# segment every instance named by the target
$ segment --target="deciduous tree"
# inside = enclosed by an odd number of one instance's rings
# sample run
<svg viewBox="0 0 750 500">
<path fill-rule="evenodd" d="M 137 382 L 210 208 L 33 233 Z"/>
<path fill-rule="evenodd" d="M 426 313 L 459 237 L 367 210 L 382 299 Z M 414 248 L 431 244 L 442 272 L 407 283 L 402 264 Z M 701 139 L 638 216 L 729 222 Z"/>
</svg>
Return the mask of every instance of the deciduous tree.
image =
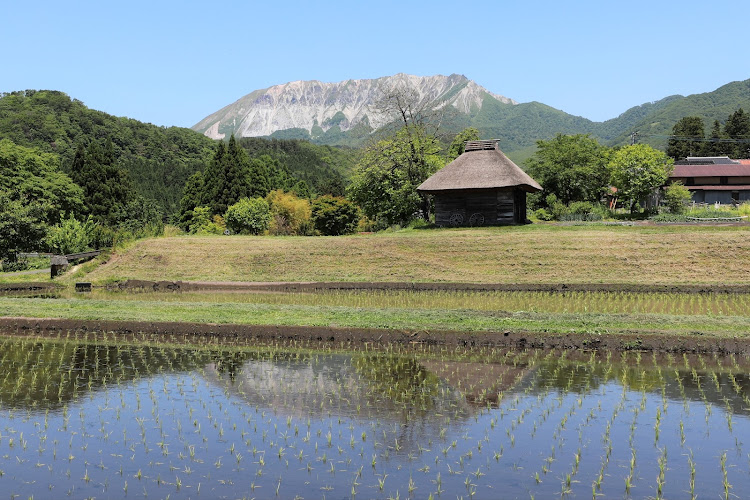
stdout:
<svg viewBox="0 0 750 500">
<path fill-rule="evenodd" d="M 608 184 L 609 176 L 607 166 L 610 150 L 588 135 L 566 135 L 558 134 L 554 139 L 537 141 L 537 151 L 526 163 L 528 173 L 543 187 L 545 195 L 554 194 L 558 200 L 565 204 L 577 201 L 598 202 Z"/>
<path fill-rule="evenodd" d="M 608 165 L 611 177 L 611 182 L 618 190 L 618 195 L 630 202 L 631 213 L 634 213 L 641 202 L 658 188 L 664 185 L 673 169 L 673 160 L 664 153 L 644 144 L 636 144 L 624 147 L 614 152 Z"/>
</svg>

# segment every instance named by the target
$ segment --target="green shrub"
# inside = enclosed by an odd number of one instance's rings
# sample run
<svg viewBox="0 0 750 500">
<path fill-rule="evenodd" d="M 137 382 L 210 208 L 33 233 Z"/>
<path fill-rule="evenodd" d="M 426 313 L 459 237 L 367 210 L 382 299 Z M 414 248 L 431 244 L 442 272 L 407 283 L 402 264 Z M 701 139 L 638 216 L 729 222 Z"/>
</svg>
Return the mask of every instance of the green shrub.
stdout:
<svg viewBox="0 0 750 500">
<path fill-rule="evenodd" d="M 272 218 L 270 226 L 270 233 L 277 235 L 289 235 L 293 234 L 302 235 L 312 234 L 313 226 L 311 220 L 311 208 L 310 203 L 307 199 L 301 198 L 292 193 L 286 193 L 281 190 L 276 190 L 270 192 L 266 197 Z"/>
<path fill-rule="evenodd" d="M 702 208 L 696 208 L 688 211 L 686 214 L 688 217 L 703 218 L 721 218 L 738 217 L 740 212 L 727 209 Z"/>
<path fill-rule="evenodd" d="M 315 199 L 312 204 L 312 221 L 317 231 L 324 235 L 336 235 L 349 234 L 355 232 L 360 218 L 359 208 L 352 202 L 344 198 L 325 195 Z"/>
<path fill-rule="evenodd" d="M 650 221 L 657 222 L 667 223 L 670 222 L 686 222 L 687 218 L 684 214 L 668 213 L 661 213 L 656 215 L 649 218 Z"/>
<path fill-rule="evenodd" d="M 534 217 L 539 220 L 544 221 L 549 221 L 553 220 L 553 215 L 543 208 L 540 208 L 535 211 L 534 212 Z"/>
<path fill-rule="evenodd" d="M 665 204 L 670 212 L 674 214 L 684 213 L 686 204 L 692 199 L 692 195 L 689 190 L 682 183 L 674 182 L 664 189 L 664 196 Z"/>
<path fill-rule="evenodd" d="M 91 216 L 83 223 L 74 218 L 72 213 L 66 218 L 62 218 L 60 223 L 50 228 L 47 237 L 47 242 L 52 252 L 60 254 L 69 254 L 82 252 L 90 248 L 94 226 L 93 220 Z"/>
<path fill-rule="evenodd" d="M 219 230 L 212 221 L 210 207 L 206 206 L 202 206 L 200 207 L 195 207 L 191 212 L 189 219 L 190 220 L 188 228 L 188 232 L 191 234 L 218 234 Z"/>
<path fill-rule="evenodd" d="M 224 218 L 227 228 L 234 233 L 241 234 L 259 234 L 265 231 L 269 228 L 271 221 L 271 217 L 269 205 L 264 199 L 259 198 L 243 198 L 236 203 L 228 207 Z"/>
<path fill-rule="evenodd" d="M 594 206 L 591 202 L 585 201 L 577 201 L 575 202 L 571 202 L 568 206 L 569 213 L 574 214 L 589 214 L 593 212 Z"/>
</svg>

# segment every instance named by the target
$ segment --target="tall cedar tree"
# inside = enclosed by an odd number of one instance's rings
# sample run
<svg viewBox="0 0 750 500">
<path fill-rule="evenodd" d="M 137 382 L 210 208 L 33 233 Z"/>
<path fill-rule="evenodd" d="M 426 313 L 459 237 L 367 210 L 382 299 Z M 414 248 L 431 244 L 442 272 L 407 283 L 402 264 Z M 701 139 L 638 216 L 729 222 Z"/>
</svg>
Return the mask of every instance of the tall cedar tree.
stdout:
<svg viewBox="0 0 750 500">
<path fill-rule="evenodd" d="M 202 175 L 197 173 L 190 177 L 186 183 L 181 201 L 181 221 L 186 224 L 192 216 L 191 211 L 198 206 L 209 205 L 212 215 L 223 215 L 229 207 L 243 198 L 265 197 L 272 189 L 290 189 L 294 182 L 286 170 L 278 161 L 265 154 L 251 159 L 245 150 L 238 143 L 232 135 L 227 144 L 219 142 L 213 159 Z"/>
<path fill-rule="evenodd" d="M 223 215 L 229 206 L 235 203 L 240 199 L 248 196 L 248 190 L 247 179 L 249 171 L 249 159 L 244 151 L 237 146 L 234 136 L 232 135 L 228 144 L 219 143 L 214 158 L 207 168 L 204 177 L 204 187 L 202 199 L 210 208 L 212 214 Z"/>
<path fill-rule="evenodd" d="M 750 141 L 750 116 L 744 112 L 743 108 L 740 108 L 729 116 L 725 124 L 724 131 L 729 138 L 739 141 Z M 750 142 L 735 142 L 730 144 L 730 157 L 738 159 L 742 159 L 750 157 L 748 154 L 748 148 L 750 148 Z"/>
<path fill-rule="evenodd" d="M 85 210 L 87 214 L 93 216 L 96 221 L 113 227 L 125 217 L 127 205 L 135 196 L 127 173 L 116 165 L 114 147 L 111 140 L 107 140 L 104 146 L 100 145 L 97 141 L 92 141 L 86 149 L 80 143 L 76 151 L 71 170 L 71 176 L 76 183 L 83 188 Z"/>
<path fill-rule="evenodd" d="M 690 156 L 701 156 L 705 150 L 703 140 L 705 135 L 703 118 L 695 116 L 688 116 L 680 119 L 674 126 L 671 133 L 674 137 L 669 139 L 666 151 L 667 155 L 676 160 L 682 160 Z"/>
<path fill-rule="evenodd" d="M 703 154 L 707 156 L 719 156 L 728 155 L 727 149 L 726 149 L 729 143 L 721 142 L 720 141 L 724 136 L 720 122 L 718 120 L 714 120 L 708 141 L 704 149 Z"/>
</svg>

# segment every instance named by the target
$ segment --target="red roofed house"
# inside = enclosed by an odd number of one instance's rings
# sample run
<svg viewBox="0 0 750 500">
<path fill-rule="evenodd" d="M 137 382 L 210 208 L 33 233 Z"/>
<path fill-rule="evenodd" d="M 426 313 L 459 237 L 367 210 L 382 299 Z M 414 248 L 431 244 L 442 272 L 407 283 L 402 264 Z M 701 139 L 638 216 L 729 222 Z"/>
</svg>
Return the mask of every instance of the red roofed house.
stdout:
<svg viewBox="0 0 750 500">
<path fill-rule="evenodd" d="M 667 183 L 682 182 L 691 192 L 695 203 L 708 203 L 735 204 L 750 201 L 750 160 L 733 160 L 725 157 L 688 157 L 686 161 L 679 162 L 674 165 L 674 170 Z"/>
</svg>

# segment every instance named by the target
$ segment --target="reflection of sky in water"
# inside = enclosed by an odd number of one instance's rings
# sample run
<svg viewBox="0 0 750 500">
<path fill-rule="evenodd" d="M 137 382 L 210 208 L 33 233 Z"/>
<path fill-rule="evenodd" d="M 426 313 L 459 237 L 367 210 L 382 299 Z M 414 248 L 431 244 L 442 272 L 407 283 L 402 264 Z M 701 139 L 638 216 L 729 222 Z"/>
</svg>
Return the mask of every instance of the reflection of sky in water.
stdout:
<svg viewBox="0 0 750 500">
<path fill-rule="evenodd" d="M 184 363 L 172 370 L 165 365 L 138 376 L 95 382 L 51 408 L 19 395 L 0 409 L 0 492 L 25 498 L 143 497 L 199 498 L 274 497 L 285 498 L 346 498 L 355 487 L 358 498 L 408 497 L 411 478 L 414 498 L 424 498 L 440 489 L 442 498 L 530 498 L 561 497 L 569 474 L 571 497 L 588 497 L 602 472 L 601 498 L 623 497 L 633 451 L 637 451 L 630 495 L 634 498 L 656 497 L 659 462 L 666 456 L 663 490 L 665 498 L 689 498 L 690 456 L 696 465 L 696 495 L 709 499 L 723 492 L 721 462 L 723 454 L 731 493 L 743 499 L 750 489 L 749 451 L 743 439 L 750 434 L 750 421 L 746 412 L 747 383 L 738 373 L 733 384 L 725 373 L 714 378 L 702 371 L 627 369 L 628 388 L 623 390 L 621 367 L 605 378 L 605 362 L 590 370 L 583 364 L 537 363 L 534 369 L 506 370 L 510 381 L 492 385 L 500 368 L 479 363 L 424 361 L 434 385 L 426 397 L 397 399 L 355 367 L 355 358 L 345 353 L 298 358 L 243 360 L 231 374 L 216 356 L 190 372 Z M 459 384 L 468 392 L 500 387 L 505 393 L 499 406 L 467 402 L 455 387 Z M 10 364 L 0 364 L 0 375 L 9 377 Z"/>
</svg>

